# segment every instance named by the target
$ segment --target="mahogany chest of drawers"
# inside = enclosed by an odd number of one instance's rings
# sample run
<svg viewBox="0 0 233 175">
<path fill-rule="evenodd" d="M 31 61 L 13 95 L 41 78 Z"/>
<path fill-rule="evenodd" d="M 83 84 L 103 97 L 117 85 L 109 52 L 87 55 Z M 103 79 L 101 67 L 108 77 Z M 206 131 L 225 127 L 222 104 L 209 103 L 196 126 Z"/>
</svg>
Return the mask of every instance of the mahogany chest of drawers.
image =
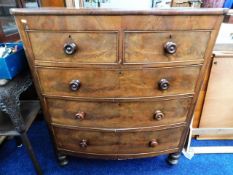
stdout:
<svg viewBox="0 0 233 175">
<path fill-rule="evenodd" d="M 174 164 L 178 162 L 179 154 L 185 142 L 198 94 L 202 84 L 204 71 L 210 63 L 212 49 L 221 23 L 226 11 L 222 9 L 163 9 L 134 10 L 94 9 L 53 9 L 14 9 L 10 11 L 15 17 L 26 52 L 29 64 L 42 105 L 44 114 L 52 134 L 59 160 L 62 165 L 67 164 L 66 155 L 76 155 L 84 157 L 112 159 L 122 159 L 146 157 L 169 153 L 169 163 Z"/>
</svg>

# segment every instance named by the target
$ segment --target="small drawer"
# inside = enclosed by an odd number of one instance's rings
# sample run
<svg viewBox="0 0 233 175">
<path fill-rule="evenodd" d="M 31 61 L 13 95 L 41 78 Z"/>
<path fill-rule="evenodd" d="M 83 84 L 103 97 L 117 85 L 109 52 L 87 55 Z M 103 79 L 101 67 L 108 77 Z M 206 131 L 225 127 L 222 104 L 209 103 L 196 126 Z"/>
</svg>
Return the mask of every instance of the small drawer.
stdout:
<svg viewBox="0 0 233 175">
<path fill-rule="evenodd" d="M 192 99 L 190 96 L 185 98 L 181 98 L 165 100 L 159 99 L 148 100 L 138 101 L 114 101 L 116 102 L 108 101 L 83 101 L 67 100 L 51 99 L 47 99 L 48 109 L 49 113 L 51 117 L 51 122 L 57 124 L 75 126 L 84 127 L 107 128 L 129 128 L 157 126 L 168 125 L 185 122 L 187 115 Z"/>
<path fill-rule="evenodd" d="M 71 63 L 73 64 L 77 63 L 84 64 L 84 63 L 88 64 L 95 63 L 117 63 L 118 45 L 118 37 L 117 32 L 58 32 L 32 31 L 29 32 L 29 36 L 34 54 L 35 60 L 40 61 L 58 62 Z"/>
<path fill-rule="evenodd" d="M 77 153 L 99 155 L 104 155 L 108 154 L 117 156 L 118 155 L 130 155 L 135 154 L 135 155 L 143 153 L 147 154 L 159 152 L 178 148 L 182 137 L 183 132 L 186 127 L 178 127 L 167 129 L 158 130 L 142 131 L 132 131 L 128 130 L 123 132 L 124 131 L 115 131 L 93 130 L 80 130 L 76 129 L 64 128 L 53 126 L 53 129 L 55 136 L 58 149 L 64 149 L 68 151 L 74 151 Z"/>
<path fill-rule="evenodd" d="M 112 98 L 129 97 L 146 97 L 161 96 L 194 93 L 195 84 L 199 74 L 201 66 L 188 66 L 186 67 L 162 68 L 130 69 L 125 70 L 123 69 L 119 70 L 113 69 L 94 69 L 52 68 L 38 68 L 37 70 L 43 95 L 78 97 Z"/>
<path fill-rule="evenodd" d="M 125 37 L 124 52 L 125 54 L 124 59 L 125 63 L 155 63 L 176 62 L 194 61 L 197 60 L 204 59 L 205 50 L 206 50 L 210 36 L 210 32 L 198 31 L 170 31 L 168 32 L 125 32 Z"/>
</svg>

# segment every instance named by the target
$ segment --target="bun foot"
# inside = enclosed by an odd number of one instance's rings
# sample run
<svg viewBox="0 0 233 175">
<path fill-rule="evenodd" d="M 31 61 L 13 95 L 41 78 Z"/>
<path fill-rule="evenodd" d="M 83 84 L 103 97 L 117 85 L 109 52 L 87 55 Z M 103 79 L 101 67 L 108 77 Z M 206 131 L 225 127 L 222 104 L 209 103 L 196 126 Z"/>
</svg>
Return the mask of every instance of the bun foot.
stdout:
<svg viewBox="0 0 233 175">
<path fill-rule="evenodd" d="M 173 153 L 169 154 L 169 155 L 167 159 L 167 161 L 170 165 L 174 165 L 178 164 L 179 160 L 181 154 L 179 153 Z"/>
<path fill-rule="evenodd" d="M 60 166 L 66 166 L 69 162 L 67 158 L 67 156 L 63 155 L 58 155 L 58 161 Z"/>
</svg>

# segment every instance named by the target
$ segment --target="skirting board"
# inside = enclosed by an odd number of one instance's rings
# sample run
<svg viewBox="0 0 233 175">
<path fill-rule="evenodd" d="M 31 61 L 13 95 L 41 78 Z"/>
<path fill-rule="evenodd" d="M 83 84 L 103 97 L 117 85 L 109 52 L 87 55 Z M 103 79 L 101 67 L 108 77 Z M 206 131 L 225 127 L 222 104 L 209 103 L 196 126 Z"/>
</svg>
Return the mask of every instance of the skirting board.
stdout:
<svg viewBox="0 0 233 175">
<path fill-rule="evenodd" d="M 229 135 L 233 135 L 233 128 L 194 128 L 190 127 L 189 135 L 188 138 L 187 143 L 185 147 L 182 152 L 186 158 L 190 159 L 190 161 L 195 154 L 200 154 L 223 153 L 233 153 L 233 145 L 231 146 L 211 146 L 205 147 L 207 146 L 197 147 L 191 147 L 191 141 L 192 135 Z"/>
</svg>

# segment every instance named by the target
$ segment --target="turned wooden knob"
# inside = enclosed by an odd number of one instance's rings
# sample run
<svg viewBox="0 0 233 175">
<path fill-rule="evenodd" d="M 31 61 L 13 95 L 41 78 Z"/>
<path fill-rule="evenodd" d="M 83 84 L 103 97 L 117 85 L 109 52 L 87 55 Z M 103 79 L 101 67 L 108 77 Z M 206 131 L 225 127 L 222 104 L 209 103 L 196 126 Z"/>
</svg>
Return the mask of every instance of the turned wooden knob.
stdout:
<svg viewBox="0 0 233 175">
<path fill-rule="evenodd" d="M 154 119 L 159 121 L 160 120 L 163 118 L 164 118 L 164 114 L 159 110 L 155 111 L 154 115 Z"/>
<path fill-rule="evenodd" d="M 162 90 L 167 90 L 168 89 L 170 84 L 168 80 L 164 79 L 161 79 L 158 84 L 161 91 Z"/>
<path fill-rule="evenodd" d="M 80 88 L 81 84 L 79 80 L 72 80 L 69 85 L 71 91 L 76 91 Z"/>
<path fill-rule="evenodd" d="M 68 55 L 71 55 L 75 53 L 77 49 L 77 45 L 73 42 L 69 43 L 65 43 L 64 46 L 64 53 Z"/>
<path fill-rule="evenodd" d="M 164 48 L 166 53 L 170 54 L 174 54 L 176 52 L 177 48 L 176 44 L 174 42 L 170 42 L 170 41 L 166 43 L 165 42 Z"/>
<path fill-rule="evenodd" d="M 150 147 L 155 147 L 159 144 L 158 143 L 156 139 L 154 139 L 150 141 L 149 144 Z"/>
<path fill-rule="evenodd" d="M 85 112 L 77 112 L 79 113 L 75 114 L 75 119 L 77 119 L 81 120 L 85 118 Z"/>
<path fill-rule="evenodd" d="M 81 148 L 85 148 L 89 145 L 87 145 L 87 140 L 83 139 L 84 140 L 81 140 L 79 144 Z"/>
</svg>

